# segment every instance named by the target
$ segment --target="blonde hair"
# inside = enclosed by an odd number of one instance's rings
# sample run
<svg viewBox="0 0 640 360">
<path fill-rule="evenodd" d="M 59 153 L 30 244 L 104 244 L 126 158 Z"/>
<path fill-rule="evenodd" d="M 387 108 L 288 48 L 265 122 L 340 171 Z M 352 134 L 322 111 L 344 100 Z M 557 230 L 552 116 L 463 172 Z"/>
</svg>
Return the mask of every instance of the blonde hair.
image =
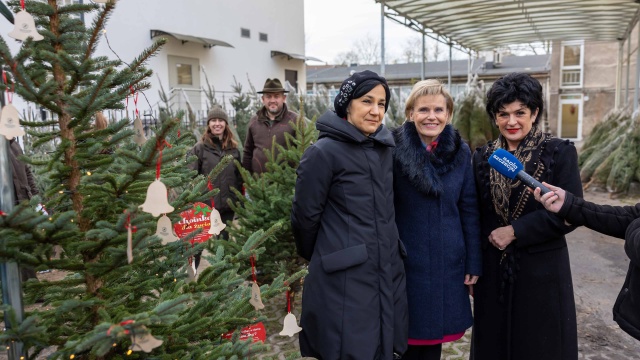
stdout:
<svg viewBox="0 0 640 360">
<path fill-rule="evenodd" d="M 406 119 L 409 120 L 411 112 L 413 109 L 418 98 L 429 95 L 442 95 L 445 99 L 448 115 L 448 122 L 451 122 L 453 115 L 453 110 L 454 102 L 452 97 L 439 80 L 433 79 L 428 79 L 417 82 L 413 87 L 409 96 L 406 101 L 405 112 Z"/>
</svg>

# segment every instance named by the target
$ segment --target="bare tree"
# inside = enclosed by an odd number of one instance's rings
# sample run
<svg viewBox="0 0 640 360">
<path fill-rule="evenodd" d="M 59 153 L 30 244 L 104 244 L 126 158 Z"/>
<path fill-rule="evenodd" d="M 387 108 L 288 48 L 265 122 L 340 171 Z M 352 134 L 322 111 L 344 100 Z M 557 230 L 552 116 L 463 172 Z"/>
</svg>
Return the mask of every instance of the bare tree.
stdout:
<svg viewBox="0 0 640 360">
<path fill-rule="evenodd" d="M 336 57 L 335 62 L 342 65 L 347 65 L 355 63 L 360 64 L 375 65 L 380 63 L 380 41 L 374 38 L 369 33 L 366 37 L 356 40 L 353 44 L 351 50 L 341 53 Z"/>
</svg>

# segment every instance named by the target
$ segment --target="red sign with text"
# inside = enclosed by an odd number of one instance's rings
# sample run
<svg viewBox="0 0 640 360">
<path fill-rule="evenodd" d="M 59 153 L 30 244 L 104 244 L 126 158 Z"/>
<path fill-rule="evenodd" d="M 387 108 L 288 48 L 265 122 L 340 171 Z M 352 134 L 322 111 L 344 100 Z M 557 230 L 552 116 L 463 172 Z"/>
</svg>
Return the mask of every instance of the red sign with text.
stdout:
<svg viewBox="0 0 640 360">
<path fill-rule="evenodd" d="M 253 338 L 253 342 L 262 341 L 263 343 L 266 339 L 266 330 L 263 323 L 260 322 L 253 325 L 248 326 L 242 329 L 239 338 L 239 340 L 243 341 L 247 340 L 251 337 Z M 231 339 L 235 331 L 232 331 L 222 335 L 222 339 Z"/>
<path fill-rule="evenodd" d="M 184 211 L 180 213 L 182 219 L 178 222 L 174 224 L 174 231 L 179 238 L 183 238 L 189 234 L 198 231 L 199 233 L 190 240 L 191 244 L 203 242 L 207 241 L 212 236 L 208 232 L 211 226 L 210 219 L 211 207 L 203 203 L 199 202 L 193 205 L 193 208 Z"/>
</svg>

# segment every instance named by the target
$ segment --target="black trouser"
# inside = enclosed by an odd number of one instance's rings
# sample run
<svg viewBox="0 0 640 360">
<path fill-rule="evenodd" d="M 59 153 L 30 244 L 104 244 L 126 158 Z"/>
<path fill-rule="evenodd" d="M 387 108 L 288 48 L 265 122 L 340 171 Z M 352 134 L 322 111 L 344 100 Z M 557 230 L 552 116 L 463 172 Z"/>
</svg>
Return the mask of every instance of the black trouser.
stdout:
<svg viewBox="0 0 640 360">
<path fill-rule="evenodd" d="M 442 348 L 442 344 L 435 345 L 409 345 L 407 350 L 403 356 L 401 360 L 440 360 Z"/>
<path fill-rule="evenodd" d="M 225 224 L 229 221 L 233 220 L 234 216 L 234 212 L 232 211 L 225 211 L 227 212 L 220 212 L 221 220 Z M 195 267 L 197 269 L 201 260 L 202 250 L 200 251 L 194 255 Z M 219 235 L 222 239 L 227 240 L 228 240 L 229 235 L 228 234 L 225 227 L 225 230 L 221 231 L 220 235 Z"/>
</svg>

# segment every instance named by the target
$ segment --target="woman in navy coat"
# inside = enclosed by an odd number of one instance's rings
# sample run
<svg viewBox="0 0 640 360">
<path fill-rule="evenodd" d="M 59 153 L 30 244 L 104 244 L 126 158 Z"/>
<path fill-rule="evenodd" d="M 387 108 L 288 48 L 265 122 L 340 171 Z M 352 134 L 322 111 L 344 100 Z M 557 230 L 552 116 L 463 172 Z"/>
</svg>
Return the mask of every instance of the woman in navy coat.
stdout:
<svg viewBox="0 0 640 360">
<path fill-rule="evenodd" d="M 399 359 L 407 347 L 405 274 L 401 256 L 404 252 L 397 232 L 393 202 L 392 149 L 394 142 L 390 131 L 381 124 L 389 102 L 390 93 L 385 79 L 370 71 L 355 73 L 345 80 L 335 101 L 335 112 L 329 111 L 320 117 L 316 125 L 320 132 L 319 140 L 306 151 L 299 166 L 291 217 L 298 254 L 310 261 L 303 289 L 300 342 L 301 356 L 330 360 L 339 359 Z"/>
<path fill-rule="evenodd" d="M 394 188 L 396 220 L 401 239 L 406 247 L 408 256 L 405 262 L 409 311 L 409 348 L 403 359 L 440 360 L 442 343 L 458 340 L 473 323 L 469 293 L 481 272 L 480 224 L 476 190 L 471 163 L 470 149 L 450 123 L 452 118 L 453 99 L 438 80 L 424 80 L 415 84 L 407 100 L 405 111 L 408 121 L 393 132 L 396 145 L 394 152 Z"/>
</svg>

